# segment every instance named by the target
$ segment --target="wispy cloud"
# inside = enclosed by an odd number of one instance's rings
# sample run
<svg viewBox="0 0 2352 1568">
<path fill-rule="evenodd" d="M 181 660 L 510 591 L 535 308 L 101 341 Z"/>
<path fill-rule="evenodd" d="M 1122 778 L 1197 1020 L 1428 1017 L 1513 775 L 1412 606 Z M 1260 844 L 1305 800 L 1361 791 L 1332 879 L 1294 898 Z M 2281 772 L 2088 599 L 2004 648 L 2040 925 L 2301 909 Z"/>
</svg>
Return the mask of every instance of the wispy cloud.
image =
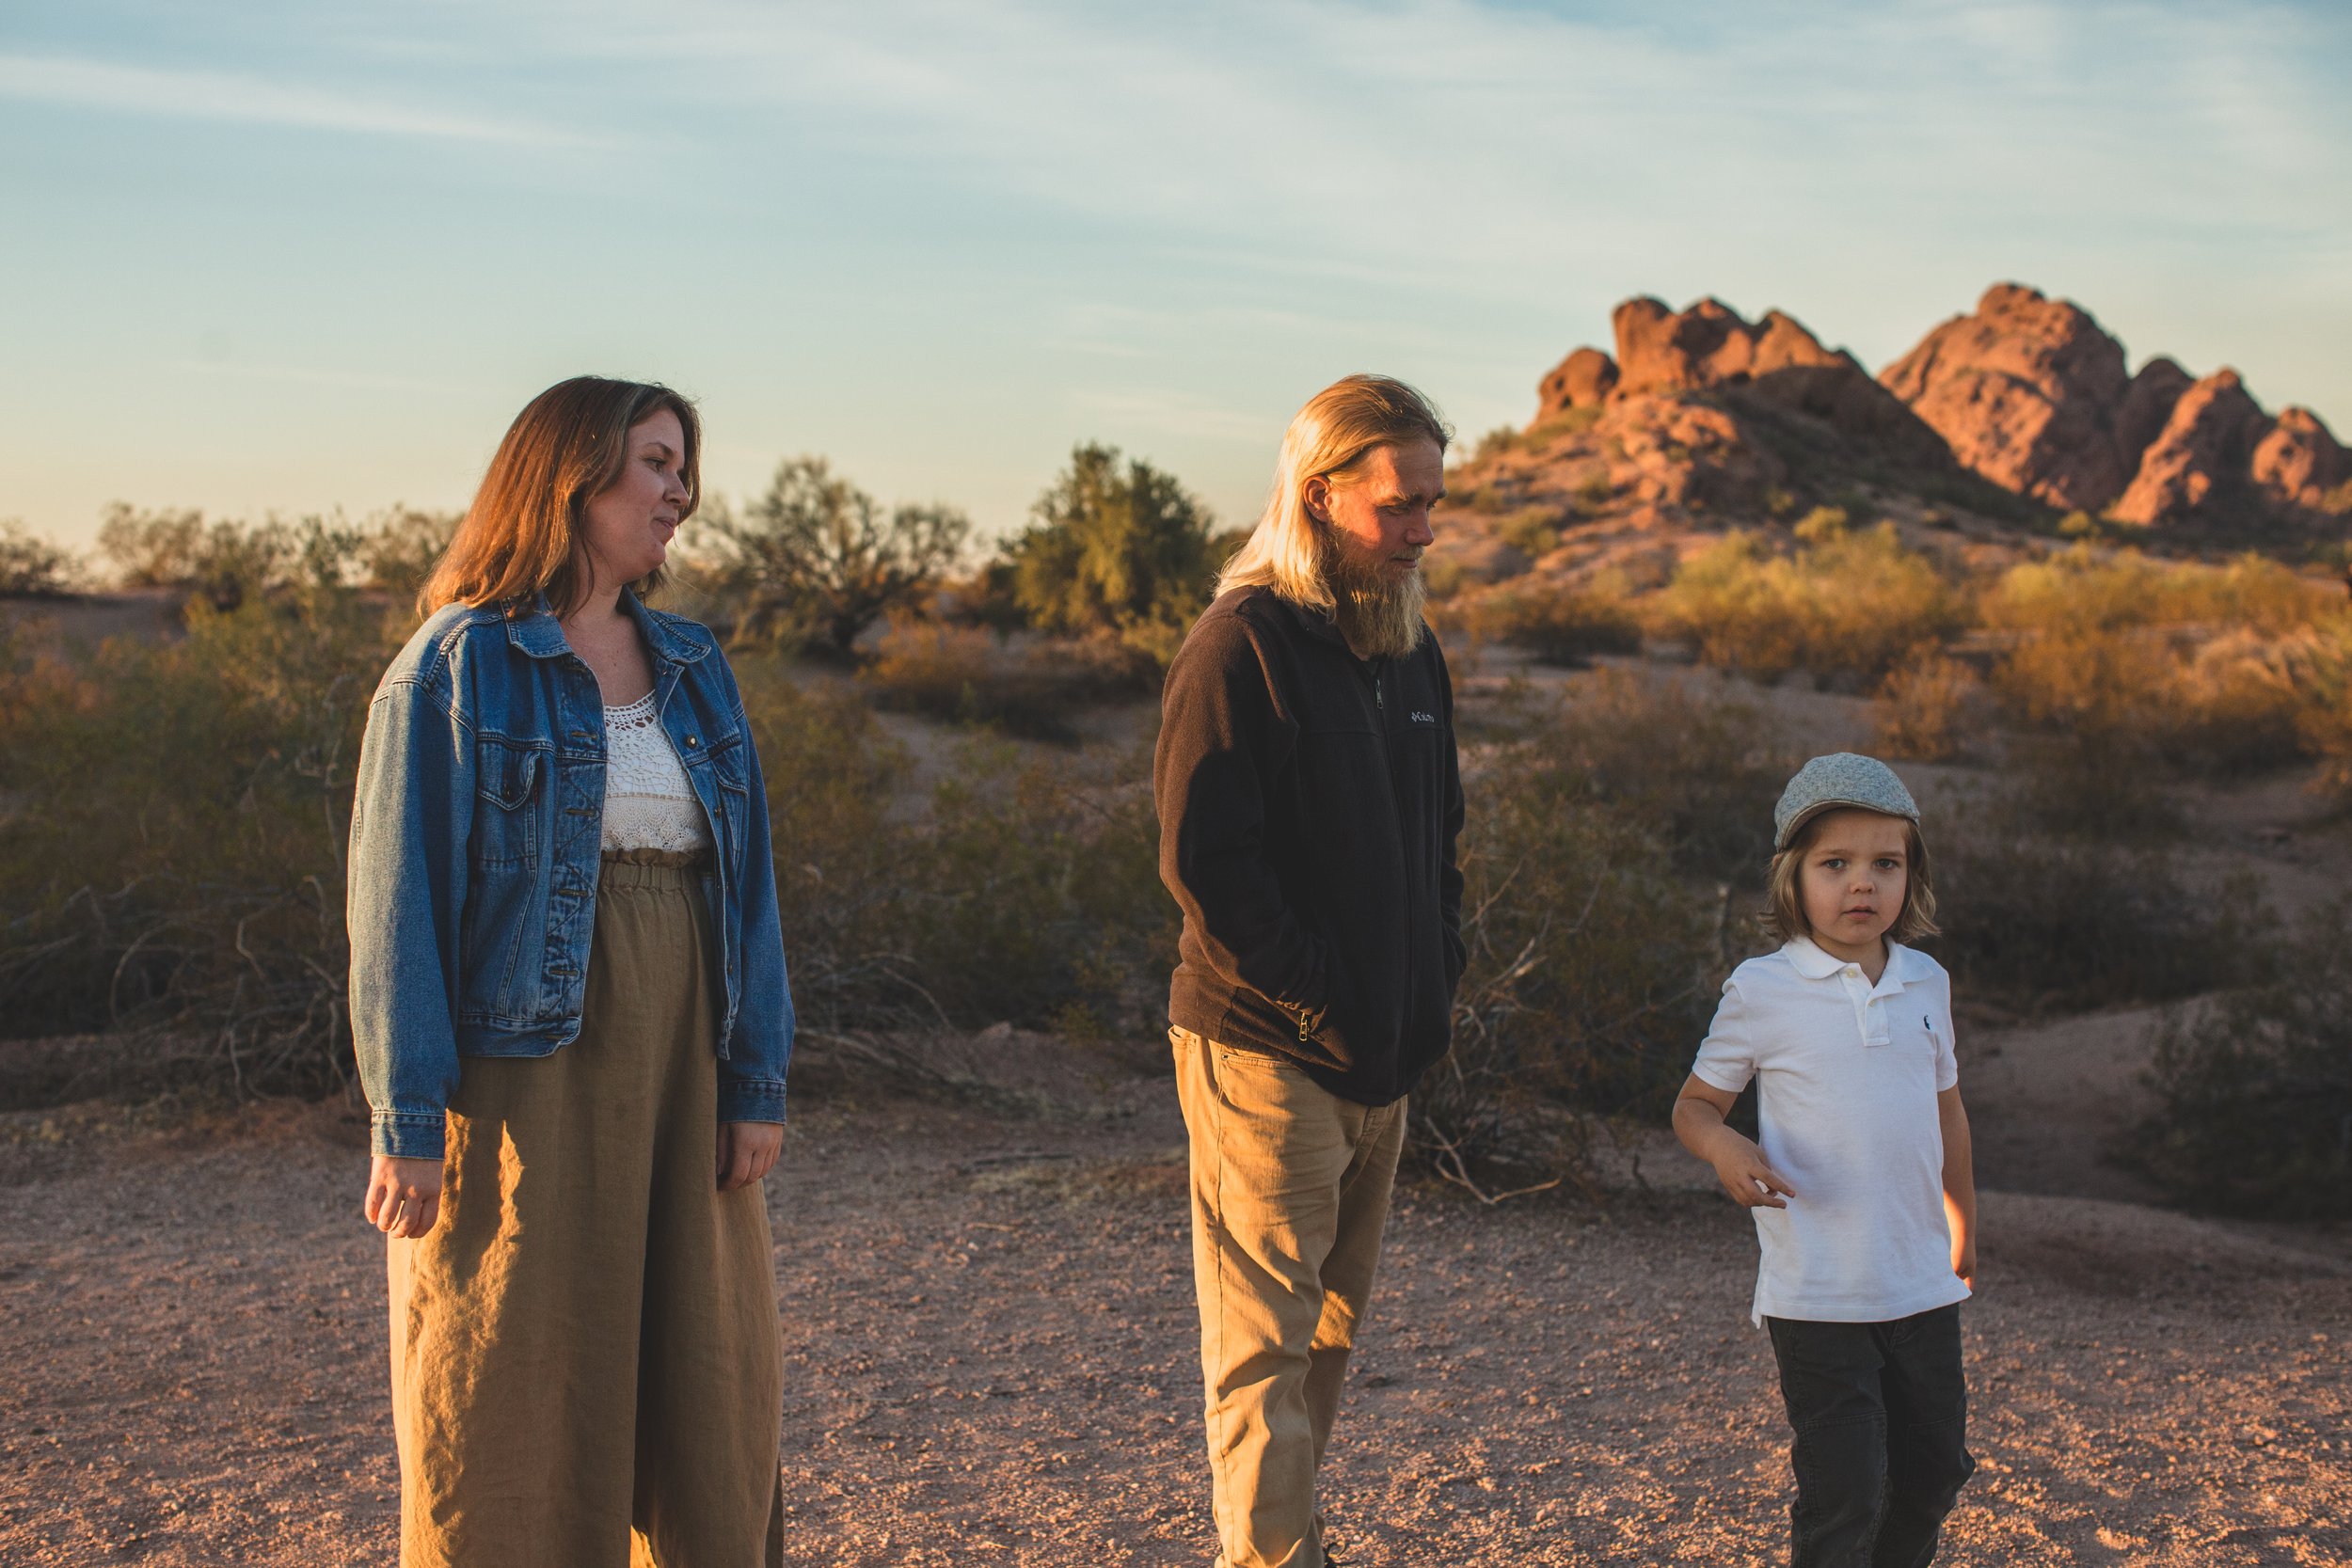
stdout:
<svg viewBox="0 0 2352 1568">
<path fill-rule="evenodd" d="M 0 99 L 148 116 L 286 126 L 354 134 L 520 146 L 577 145 L 599 139 L 527 120 L 465 114 L 373 100 L 335 88 L 284 83 L 209 71 L 159 69 L 62 56 L 0 53 Z"/>
</svg>

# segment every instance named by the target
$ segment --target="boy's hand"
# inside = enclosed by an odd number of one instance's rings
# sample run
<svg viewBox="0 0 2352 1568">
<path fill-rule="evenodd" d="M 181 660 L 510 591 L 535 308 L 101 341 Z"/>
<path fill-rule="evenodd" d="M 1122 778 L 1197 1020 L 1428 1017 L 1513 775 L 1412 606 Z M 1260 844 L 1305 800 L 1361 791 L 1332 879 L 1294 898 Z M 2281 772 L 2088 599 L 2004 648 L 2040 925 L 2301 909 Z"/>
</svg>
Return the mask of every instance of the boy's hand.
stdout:
<svg viewBox="0 0 2352 1568">
<path fill-rule="evenodd" d="M 1973 1236 L 1955 1240 L 1953 1247 L 1952 1264 L 1953 1272 L 1973 1292 L 1976 1287 L 1977 1262 L 1977 1250 Z"/>
<path fill-rule="evenodd" d="M 1675 1106 L 1673 1120 L 1677 1136 L 1690 1152 L 1712 1165 L 1726 1193 L 1742 1207 L 1786 1209 L 1786 1198 L 1796 1196 L 1787 1180 L 1771 1167 L 1758 1145 L 1724 1125 L 1738 1097 L 1735 1092 L 1717 1087 L 1693 1074 L 1686 1081 Z"/>
<path fill-rule="evenodd" d="M 1726 1130 L 1713 1167 L 1727 1194 L 1743 1207 L 1787 1208 L 1786 1198 L 1796 1196 L 1788 1181 L 1771 1167 L 1759 1148 L 1751 1141 Z"/>
</svg>

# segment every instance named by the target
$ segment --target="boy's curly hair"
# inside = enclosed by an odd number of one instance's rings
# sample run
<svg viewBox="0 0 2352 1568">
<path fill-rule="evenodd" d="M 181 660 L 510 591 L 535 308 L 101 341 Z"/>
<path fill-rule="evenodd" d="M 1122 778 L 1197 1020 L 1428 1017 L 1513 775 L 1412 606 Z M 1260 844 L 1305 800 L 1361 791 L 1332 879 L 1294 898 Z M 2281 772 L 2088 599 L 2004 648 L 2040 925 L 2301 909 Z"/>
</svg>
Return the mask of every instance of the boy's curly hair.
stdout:
<svg viewBox="0 0 2352 1568">
<path fill-rule="evenodd" d="M 1812 933 L 1803 911 L 1799 870 L 1823 822 L 1833 813 L 1823 812 L 1805 824 L 1786 849 L 1775 852 L 1769 865 L 1765 908 L 1758 914 L 1759 923 L 1770 936 L 1784 942 Z M 1906 887 L 1903 907 L 1886 934 L 1891 941 L 1908 944 L 1919 938 L 1939 934 L 1931 860 L 1918 824 L 1904 818 L 1906 833 Z"/>
</svg>

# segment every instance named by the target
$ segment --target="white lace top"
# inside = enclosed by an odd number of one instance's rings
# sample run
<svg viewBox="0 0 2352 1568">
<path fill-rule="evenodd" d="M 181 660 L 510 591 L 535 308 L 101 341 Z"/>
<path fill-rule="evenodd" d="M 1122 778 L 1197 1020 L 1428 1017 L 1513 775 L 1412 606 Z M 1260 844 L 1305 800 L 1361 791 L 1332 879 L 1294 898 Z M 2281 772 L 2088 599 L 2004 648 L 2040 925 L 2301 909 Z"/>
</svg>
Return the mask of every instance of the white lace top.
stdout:
<svg viewBox="0 0 2352 1568">
<path fill-rule="evenodd" d="M 624 706 L 605 706 L 608 767 L 601 843 L 604 852 L 646 848 L 690 853 L 710 847 L 712 840 L 705 814 L 656 710 L 653 692 Z"/>
</svg>

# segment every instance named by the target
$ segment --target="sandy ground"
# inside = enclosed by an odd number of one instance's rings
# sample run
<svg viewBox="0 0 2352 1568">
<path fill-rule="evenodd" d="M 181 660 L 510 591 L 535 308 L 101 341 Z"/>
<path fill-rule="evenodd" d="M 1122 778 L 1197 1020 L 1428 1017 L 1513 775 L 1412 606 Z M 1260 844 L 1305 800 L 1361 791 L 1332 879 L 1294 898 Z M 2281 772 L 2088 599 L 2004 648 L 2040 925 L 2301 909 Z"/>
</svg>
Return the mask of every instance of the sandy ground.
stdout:
<svg viewBox="0 0 2352 1568">
<path fill-rule="evenodd" d="M 783 1458 L 792 1561 L 812 1564 L 1190 1564 L 1211 1557 L 1181 1154 L 1173 1095 L 1148 1045 L 1115 1062 L 993 1032 L 955 1053 L 998 1088 L 962 1102 L 803 1095 L 771 1190 L 788 1369 Z M 0 1117 L 0 1565 L 391 1563 L 397 1491 L 385 1388 L 382 1243 L 357 1221 L 364 1130 L 343 1107 L 267 1106 L 213 1118 L 84 1106 Z M 1986 1193 L 1982 1294 L 1967 1310 L 1977 1476 L 1952 1523 L 1945 1562 L 2203 1567 L 2352 1562 L 2352 1233 L 2199 1221 L 2151 1206 L 2148 1184 L 2108 1156 L 2141 1113 L 2152 1012 L 2133 1009 L 1963 1034 L 1962 1058 Z M 1660 1137 L 1641 1148 L 1652 1186 L 1596 1206 L 1544 1196 L 1492 1209 L 1426 1182 L 1401 1191 L 1379 1289 L 1327 1477 L 1327 1502 L 1350 1564 L 1735 1564 L 1782 1561 L 1788 1482 L 1769 1346 L 1744 1317 L 1755 1262 L 1750 1225 Z M 2352 825 L 2326 819 L 2288 780 L 2203 797 L 2206 846 L 2261 875 L 2276 906 L 2295 910 L 2352 880 Z M 1778 728 L 1809 751 L 1867 745 L 1867 703 L 1788 683 L 1767 694 Z M 1980 769 L 1906 769 L 1928 794 L 1979 786 Z M 917 761 L 943 768 L 950 749 L 923 729 Z M 1140 720 L 1120 710 L 1095 740 L 1124 740 Z M 1515 673 L 1502 654 L 1466 687 Z"/>
<path fill-rule="evenodd" d="M 1018 1037 L 1003 1046 L 1008 1083 L 1060 1085 L 967 1102 L 804 1100 L 771 1188 L 788 1368 L 783 1464 L 795 1563 L 1184 1564 L 1211 1556 L 1181 1163 L 1182 1131 L 1166 1080 L 1130 1064 L 1049 1059 L 1052 1048 Z M 230 1118 L 145 1128 L 114 1113 L 22 1113 L 0 1127 L 0 1561 L 15 1565 L 390 1563 L 396 1486 L 385 1391 L 382 1243 L 357 1223 L 361 1129 L 341 1107 L 265 1107 Z M 1327 1505 L 1351 1564 L 1766 1563 L 1783 1550 L 1786 1445 L 1765 1338 L 1744 1321 L 1755 1251 L 1746 1220 L 1661 1152 L 1645 1164 L 1673 1183 L 1597 1208 L 1544 1196 L 1486 1209 L 1448 1187 L 1408 1185 L 1394 1212 L 1375 1313 L 1356 1365 L 1327 1481 Z M 2187 1568 L 2352 1562 L 2352 1266 L 2341 1233 L 2220 1226 L 2127 1203 L 2000 1191 L 1986 1196 L 1982 1296 L 1966 1310 L 1979 1474 L 1953 1520 L 1945 1561 L 1982 1564 L 2120 1563 Z"/>
</svg>

